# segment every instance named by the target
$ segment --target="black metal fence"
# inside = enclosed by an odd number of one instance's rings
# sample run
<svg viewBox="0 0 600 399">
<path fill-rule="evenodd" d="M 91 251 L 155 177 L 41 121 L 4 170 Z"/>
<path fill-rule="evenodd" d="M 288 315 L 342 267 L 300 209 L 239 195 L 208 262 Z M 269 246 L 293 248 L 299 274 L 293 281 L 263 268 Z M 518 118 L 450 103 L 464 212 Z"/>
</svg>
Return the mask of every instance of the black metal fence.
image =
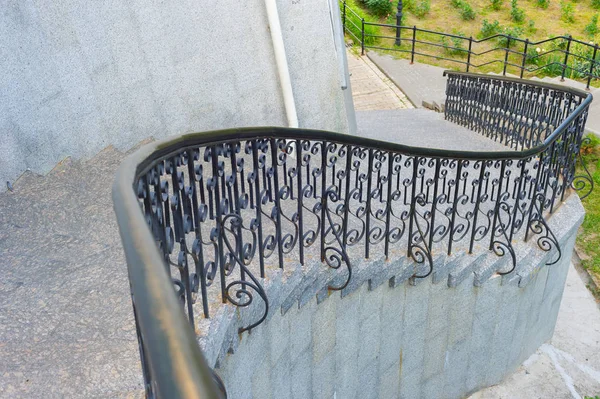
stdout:
<svg viewBox="0 0 600 399">
<path fill-rule="evenodd" d="M 549 265 L 561 258 L 559 243 L 544 219 L 572 189 L 588 193 L 593 183 L 588 175 L 574 175 L 591 96 L 575 89 L 503 77 L 447 72 L 446 118 L 506 145 L 506 152 L 463 152 L 414 147 L 323 131 L 280 128 L 250 128 L 186 135 L 144 147 L 122 164 L 114 189 L 114 202 L 128 264 L 147 394 L 172 398 L 191 397 L 195 391 L 214 398 L 218 392 L 185 316 L 193 327 L 195 317 L 210 317 L 210 303 L 229 303 L 239 307 L 258 306 L 259 316 L 240 329 L 240 333 L 255 327 L 266 318 L 270 303 L 262 283 L 269 269 L 285 268 L 290 262 L 321 262 L 331 272 L 330 290 L 342 290 L 352 278 L 352 261 L 380 254 L 394 258 L 404 256 L 414 259 L 414 278 L 425 278 L 433 271 L 432 253 L 442 251 L 450 254 L 458 247 L 472 254 L 487 250 L 510 260 L 498 274 L 511 273 L 515 267 L 514 240 L 534 238 L 542 251 L 552 251 Z M 177 382 L 187 377 L 185 385 Z"/>
<path fill-rule="evenodd" d="M 344 0 L 341 4 L 344 30 L 355 43 L 360 44 L 362 54 L 368 48 L 409 54 L 412 64 L 417 56 L 447 61 L 468 72 L 496 66 L 496 70 L 504 75 L 511 71 L 521 78 L 538 73 L 543 75 L 567 77 L 584 80 L 588 89 L 593 79 L 600 79 L 600 53 L 598 43 L 591 43 L 579 40 L 569 36 L 558 36 L 538 41 L 533 41 L 501 33 L 478 39 L 470 37 L 407 26 L 379 23 L 367 21 L 355 10 L 349 7 Z"/>
</svg>

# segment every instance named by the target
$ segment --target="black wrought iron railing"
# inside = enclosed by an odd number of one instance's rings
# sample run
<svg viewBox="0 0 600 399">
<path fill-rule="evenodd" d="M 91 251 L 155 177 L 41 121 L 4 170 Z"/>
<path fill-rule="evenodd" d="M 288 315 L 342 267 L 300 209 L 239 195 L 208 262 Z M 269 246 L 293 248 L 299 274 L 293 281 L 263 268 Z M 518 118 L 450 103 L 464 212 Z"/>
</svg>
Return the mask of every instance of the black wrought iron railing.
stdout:
<svg viewBox="0 0 600 399">
<path fill-rule="evenodd" d="M 240 333 L 260 325 L 269 311 L 269 300 L 262 283 L 269 268 L 283 268 L 291 262 L 320 262 L 332 272 L 329 290 L 342 290 L 352 278 L 352 264 L 381 253 L 390 258 L 405 256 L 413 260 L 415 278 L 426 278 L 434 268 L 432 253 L 442 251 L 450 254 L 458 248 L 470 253 L 491 251 L 510 260 L 498 273 L 512 273 L 516 261 L 514 242 L 534 238 L 542 251 L 552 251 L 549 265 L 561 257 L 559 242 L 544 220 L 573 189 L 586 195 L 592 187 L 590 176 L 574 174 L 591 97 L 584 91 L 517 79 L 447 71 L 446 119 L 506 145 L 506 151 L 472 152 L 413 147 L 324 131 L 281 128 L 249 128 L 190 134 L 147 145 L 126 160 L 119 170 L 114 189 L 114 202 L 127 260 L 147 394 L 172 398 L 200 396 L 217 397 L 219 392 L 194 337 L 194 318 L 210 316 L 211 303 L 229 303 L 239 307 L 259 306 L 260 315 L 240 329 Z"/>
<path fill-rule="evenodd" d="M 584 80 L 589 90 L 592 80 L 600 80 L 600 53 L 598 43 L 581 41 L 570 36 L 557 36 L 542 40 L 534 41 L 500 33 L 479 39 L 471 37 L 419 28 L 415 26 L 407 26 L 378 23 L 366 20 L 355 10 L 348 6 L 345 0 L 341 3 L 344 32 L 356 43 L 360 44 L 362 54 L 368 48 L 407 54 L 412 64 L 416 57 L 430 58 L 446 61 L 467 72 L 494 68 L 505 76 L 509 71 L 522 78 L 539 73 L 545 75 L 567 77 Z"/>
</svg>

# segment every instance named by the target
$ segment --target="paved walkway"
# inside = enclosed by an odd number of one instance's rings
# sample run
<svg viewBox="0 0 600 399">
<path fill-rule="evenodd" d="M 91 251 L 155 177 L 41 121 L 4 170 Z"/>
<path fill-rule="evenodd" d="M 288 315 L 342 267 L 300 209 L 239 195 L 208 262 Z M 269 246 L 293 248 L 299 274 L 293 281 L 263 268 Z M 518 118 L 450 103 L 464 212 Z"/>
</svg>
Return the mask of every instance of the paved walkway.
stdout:
<svg viewBox="0 0 600 399">
<path fill-rule="evenodd" d="M 519 399 L 526 398 L 579 399 L 600 395 L 600 310 L 575 268 L 571 265 L 568 275 L 554 335 L 550 342 L 543 345 L 511 376 L 502 383 L 476 393 L 469 399 Z"/>
<path fill-rule="evenodd" d="M 360 56 L 349 50 L 347 54 L 352 90 L 354 104 L 356 111 L 381 110 L 387 110 L 413 108 L 412 104 L 398 87 L 378 69 L 369 58 L 365 56 Z"/>
<path fill-rule="evenodd" d="M 440 104 L 445 102 L 445 93 L 446 79 L 443 75 L 444 68 L 416 62 L 412 64 L 407 59 L 396 59 L 389 55 L 382 55 L 375 51 L 370 51 L 365 58 L 369 58 L 374 64 L 382 70 L 416 107 L 422 107 L 423 100 L 429 102 L 434 101 Z M 590 107 L 586 124 L 586 130 L 600 136 L 600 89 L 591 87 L 590 92 L 595 98 Z M 561 82 L 559 77 L 546 77 L 542 79 L 532 78 L 536 80 L 556 84 L 570 86 L 581 89 L 585 89 L 585 84 L 569 79 Z"/>
</svg>

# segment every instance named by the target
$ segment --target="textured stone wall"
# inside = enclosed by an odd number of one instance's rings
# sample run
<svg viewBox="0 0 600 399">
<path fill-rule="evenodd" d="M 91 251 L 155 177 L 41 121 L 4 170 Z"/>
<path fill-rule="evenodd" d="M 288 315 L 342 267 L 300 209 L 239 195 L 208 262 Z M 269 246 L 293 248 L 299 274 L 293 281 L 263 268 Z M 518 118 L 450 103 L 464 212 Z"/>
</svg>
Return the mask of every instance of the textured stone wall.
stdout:
<svg viewBox="0 0 600 399">
<path fill-rule="evenodd" d="M 549 224 L 561 242 L 562 256 L 559 262 L 551 266 L 544 265 L 556 256 L 556 252 L 543 252 L 532 242 L 514 242 L 519 262 L 514 273 L 504 276 L 483 270 L 500 268 L 506 260 L 490 253 L 468 258 L 437 256 L 433 277 L 412 282 L 402 266 L 395 268 L 394 262 L 377 263 L 358 271 L 352 284 L 341 292 L 328 292 L 326 279 L 319 277 L 329 272 L 312 268 L 272 273 L 266 287 L 271 305 L 269 319 L 249 333 L 237 335 L 237 328 L 257 316 L 251 310 L 239 310 L 224 305 L 211 319 L 199 321 L 200 342 L 207 359 L 224 381 L 231 399 L 254 398 L 461 398 L 484 387 L 496 384 L 513 371 L 543 343 L 552 337 L 577 229 L 582 220 L 583 211 L 577 195 L 572 195 L 550 219 Z M 469 273 L 464 273 L 465 259 L 470 259 Z M 410 260 L 399 263 L 407 265 Z"/>
<path fill-rule="evenodd" d="M 234 1 L 198 0 L 165 1 L 135 0 L 83 1 L 79 0 L 31 1 L 8 0 L 3 2 L 0 17 L 0 150 L 0 181 L 15 180 L 27 167 L 37 173 L 45 173 L 66 156 L 85 157 L 92 155 L 110 144 L 126 149 L 149 137 L 160 138 L 175 134 L 242 126 L 287 125 L 264 4 L 263 0 Z M 348 126 L 327 1 L 303 0 L 299 1 L 278 1 L 281 21 L 297 108 L 300 126 L 346 132 Z"/>
</svg>

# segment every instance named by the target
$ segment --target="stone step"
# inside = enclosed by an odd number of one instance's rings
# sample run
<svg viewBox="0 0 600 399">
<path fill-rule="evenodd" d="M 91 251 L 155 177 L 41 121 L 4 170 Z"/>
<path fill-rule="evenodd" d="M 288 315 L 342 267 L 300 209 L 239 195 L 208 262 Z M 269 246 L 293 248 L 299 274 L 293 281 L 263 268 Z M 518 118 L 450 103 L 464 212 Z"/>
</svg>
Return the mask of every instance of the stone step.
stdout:
<svg viewBox="0 0 600 399">
<path fill-rule="evenodd" d="M 356 113 L 358 135 L 365 137 L 412 146 L 452 150 L 483 151 L 506 151 L 506 147 L 466 128 L 445 120 L 443 114 L 437 113 L 422 109 L 404 109 L 397 110 L 360 111 Z"/>
</svg>

